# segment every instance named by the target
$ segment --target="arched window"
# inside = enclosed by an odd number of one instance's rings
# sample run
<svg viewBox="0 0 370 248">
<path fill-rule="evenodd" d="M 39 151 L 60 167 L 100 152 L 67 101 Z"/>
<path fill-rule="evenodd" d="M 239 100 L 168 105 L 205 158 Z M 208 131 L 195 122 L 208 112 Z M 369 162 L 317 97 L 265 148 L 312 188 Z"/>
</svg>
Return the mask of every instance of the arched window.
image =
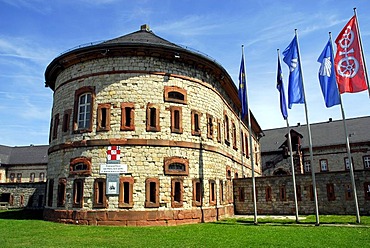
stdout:
<svg viewBox="0 0 370 248">
<path fill-rule="evenodd" d="M 91 175 L 91 158 L 82 157 L 79 157 L 71 159 L 70 164 L 70 174 L 79 175 Z"/>
<path fill-rule="evenodd" d="M 186 90 L 176 86 L 165 86 L 164 91 L 164 101 L 167 102 L 172 102 L 184 104 L 187 104 L 187 94 Z"/>
<path fill-rule="evenodd" d="M 164 174 L 167 175 L 181 175 L 185 176 L 189 175 L 189 164 L 188 159 L 183 158 L 179 157 L 170 157 L 164 159 Z"/>
<path fill-rule="evenodd" d="M 92 120 L 93 104 L 95 91 L 94 87 L 82 87 L 75 92 L 74 116 L 74 131 L 79 133 L 82 132 L 91 132 L 92 130 Z"/>
</svg>

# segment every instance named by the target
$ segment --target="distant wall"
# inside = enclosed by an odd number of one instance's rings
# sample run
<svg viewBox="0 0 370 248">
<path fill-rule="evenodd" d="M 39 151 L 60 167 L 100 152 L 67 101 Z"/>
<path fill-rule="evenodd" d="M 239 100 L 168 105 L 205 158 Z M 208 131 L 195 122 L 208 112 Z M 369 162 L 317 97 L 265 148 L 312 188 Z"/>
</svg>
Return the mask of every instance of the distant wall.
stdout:
<svg viewBox="0 0 370 248">
<path fill-rule="evenodd" d="M 347 170 L 346 172 L 336 172 L 320 173 L 316 174 L 316 179 L 319 210 L 319 214 L 356 214 L 354 196 L 350 178 L 350 174 Z M 287 176 L 256 177 L 257 201 L 257 214 L 295 215 L 294 193 L 292 179 L 292 175 Z M 254 214 L 253 207 L 252 178 L 244 178 L 242 179 L 234 179 L 234 192 L 235 214 Z M 312 190 L 312 176 L 307 175 L 296 175 L 296 180 L 298 200 L 298 210 L 299 214 L 315 214 L 315 205 Z M 359 208 L 361 215 L 370 215 L 370 170 L 356 170 L 355 177 Z"/>
<path fill-rule="evenodd" d="M 8 202 L 8 208 L 23 208 L 42 209 L 44 206 L 45 196 L 46 182 L 41 182 L 39 183 L 0 183 L 0 202 Z"/>
</svg>

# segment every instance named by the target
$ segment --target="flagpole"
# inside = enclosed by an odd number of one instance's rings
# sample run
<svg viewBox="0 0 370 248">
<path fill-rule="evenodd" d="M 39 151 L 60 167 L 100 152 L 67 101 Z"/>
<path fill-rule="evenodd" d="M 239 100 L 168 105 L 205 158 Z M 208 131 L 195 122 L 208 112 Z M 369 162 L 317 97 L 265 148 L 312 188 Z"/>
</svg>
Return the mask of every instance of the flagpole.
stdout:
<svg viewBox="0 0 370 248">
<path fill-rule="evenodd" d="M 308 116 L 308 111 L 307 106 L 305 93 L 304 89 L 303 78 L 302 66 L 301 65 L 300 52 L 298 38 L 297 29 L 295 29 L 295 33 L 297 40 L 298 60 L 299 66 L 301 70 L 300 77 L 301 77 L 302 85 L 302 89 L 303 95 L 305 100 L 304 101 L 305 114 L 307 126 L 308 136 L 309 147 L 310 157 L 310 163 L 311 169 L 312 179 L 315 207 L 316 220 L 316 224 L 314 225 L 318 226 L 320 225 L 319 216 L 318 202 L 317 195 L 315 172 L 313 161 L 313 157 L 312 140 L 311 131 Z"/>
<path fill-rule="evenodd" d="M 370 89 L 368 75 L 367 71 L 365 55 L 363 50 L 362 41 L 360 33 L 360 29 L 359 26 L 360 26 L 358 21 L 356 8 L 354 8 L 354 13 L 356 20 L 356 27 L 358 31 L 357 33 L 361 52 L 362 57 L 363 61 L 364 68 L 365 80 L 367 85 L 369 97 L 370 99 Z"/>
<path fill-rule="evenodd" d="M 288 119 L 288 117 L 286 114 L 286 118 L 283 116 L 286 121 L 287 126 L 288 138 L 288 144 L 290 155 L 291 170 L 292 172 L 293 186 L 295 203 L 295 207 L 296 223 L 298 223 L 299 222 L 298 209 L 297 194 L 295 176 L 295 170 L 294 166 L 293 155 L 290 130 Z M 280 64 L 280 54 L 279 49 L 277 49 L 278 54 L 279 66 Z M 283 88 L 282 90 L 284 90 Z M 284 100 L 285 102 L 285 99 Z"/>
<path fill-rule="evenodd" d="M 253 199 L 254 219 L 254 224 L 256 225 L 258 224 L 257 215 L 256 195 L 255 178 L 254 162 L 253 145 L 252 138 L 251 119 L 251 113 L 249 108 L 248 97 L 248 89 L 246 77 L 245 72 L 244 74 L 244 78 L 246 90 L 246 102 L 247 108 L 248 124 L 249 138 L 250 156 L 251 160 L 252 176 L 252 185 Z M 242 54 L 244 66 L 244 70 L 246 67 L 245 68 L 244 52 L 244 45 L 242 45 Z"/>
<path fill-rule="evenodd" d="M 355 183 L 354 172 L 353 166 L 351 153 L 349 140 L 348 131 L 347 127 L 346 122 L 345 114 L 342 102 L 341 94 L 338 91 L 339 95 L 339 99 L 342 117 L 343 124 L 346 140 L 346 144 L 347 154 L 349 162 L 350 172 L 351 181 L 354 194 L 354 198 L 356 211 L 356 219 L 357 223 L 360 223 L 360 218 L 358 200 L 356 187 Z M 329 32 L 330 43 L 331 42 L 332 44 L 332 39 L 331 32 Z M 331 44 L 332 51 L 331 52 L 332 56 L 334 54 L 333 47 Z"/>
</svg>

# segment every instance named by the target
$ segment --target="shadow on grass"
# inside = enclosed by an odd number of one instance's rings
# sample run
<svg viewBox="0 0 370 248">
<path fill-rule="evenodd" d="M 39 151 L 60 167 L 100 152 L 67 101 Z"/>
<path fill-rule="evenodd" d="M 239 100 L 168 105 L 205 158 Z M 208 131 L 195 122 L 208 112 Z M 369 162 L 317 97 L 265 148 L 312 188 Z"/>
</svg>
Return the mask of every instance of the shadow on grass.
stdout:
<svg viewBox="0 0 370 248">
<path fill-rule="evenodd" d="M 8 210 L 0 211 L 0 219 L 4 219 L 23 220 L 42 220 L 43 218 L 43 210 L 39 210 L 23 209 L 17 209 L 15 210 Z"/>
</svg>

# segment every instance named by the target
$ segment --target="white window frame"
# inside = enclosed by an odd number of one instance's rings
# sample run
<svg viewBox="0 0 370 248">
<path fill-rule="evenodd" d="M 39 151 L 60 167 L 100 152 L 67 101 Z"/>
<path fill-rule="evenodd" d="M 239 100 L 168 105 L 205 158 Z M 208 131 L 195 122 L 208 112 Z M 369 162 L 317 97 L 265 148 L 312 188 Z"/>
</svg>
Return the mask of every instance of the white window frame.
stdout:
<svg viewBox="0 0 370 248">
<path fill-rule="evenodd" d="M 370 169 L 370 156 L 364 156 L 363 159 L 364 168 L 366 169 Z"/>
<path fill-rule="evenodd" d="M 86 129 L 90 127 L 90 118 L 92 109 L 91 108 L 91 104 L 92 96 L 90 92 L 88 92 L 80 95 L 78 101 L 78 110 L 77 121 L 78 129 Z M 85 97 L 85 99 L 81 102 L 83 97 Z M 88 110 L 89 107 L 89 112 Z"/>
<path fill-rule="evenodd" d="M 325 172 L 328 171 L 328 164 L 326 159 L 322 159 L 321 161 L 320 159 L 320 167 L 321 171 Z"/>
<path fill-rule="evenodd" d="M 308 173 L 309 172 L 311 171 L 311 165 L 310 161 L 305 161 L 304 164 L 304 171 Z"/>
</svg>

